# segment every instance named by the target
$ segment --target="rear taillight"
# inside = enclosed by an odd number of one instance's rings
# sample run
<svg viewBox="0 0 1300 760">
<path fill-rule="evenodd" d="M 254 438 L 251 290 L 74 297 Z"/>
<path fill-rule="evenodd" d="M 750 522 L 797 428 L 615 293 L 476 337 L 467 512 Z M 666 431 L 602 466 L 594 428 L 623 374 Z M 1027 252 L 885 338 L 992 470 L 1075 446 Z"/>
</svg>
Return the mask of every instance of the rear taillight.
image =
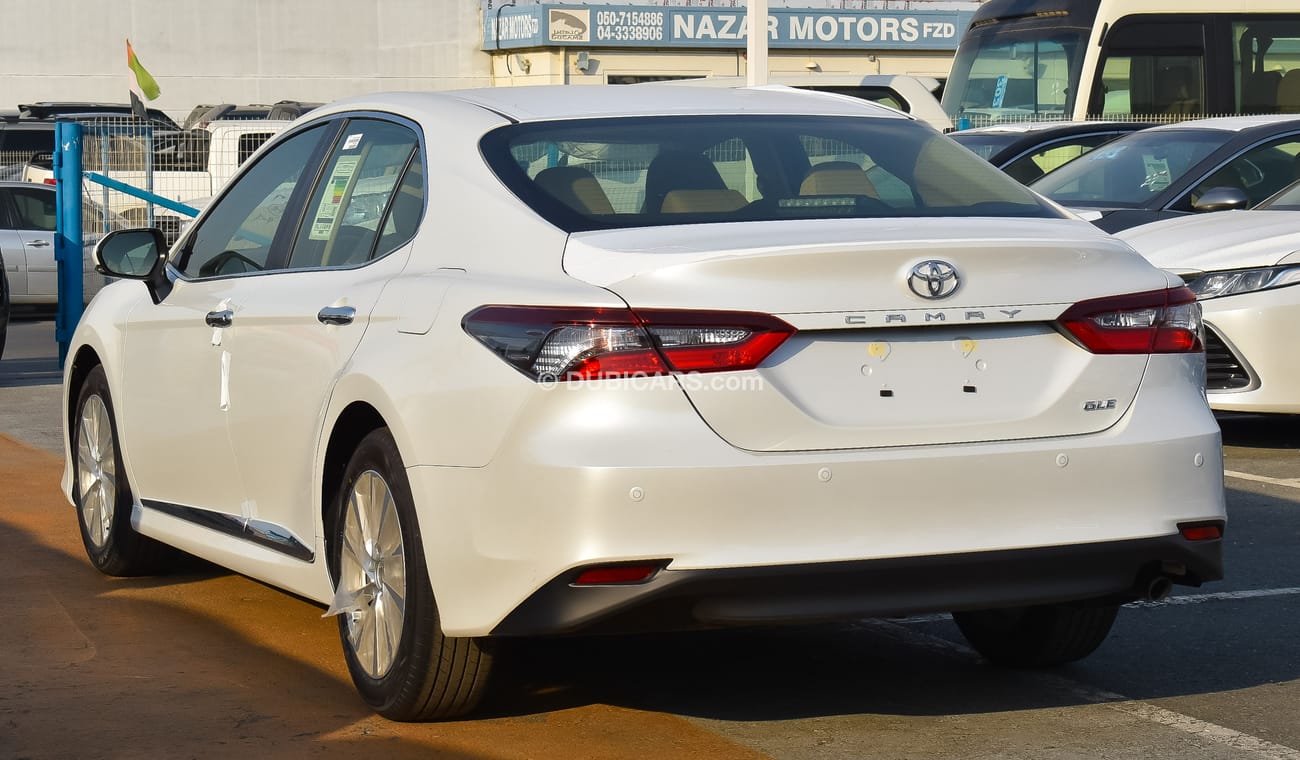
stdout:
<svg viewBox="0 0 1300 760">
<path fill-rule="evenodd" d="M 1197 352 L 1203 350 L 1203 330 L 1200 305 L 1191 291 L 1185 287 L 1097 299 L 1081 302 L 1068 309 L 1058 320 L 1062 327 L 1086 349 L 1096 354 L 1124 354 Z"/>
<path fill-rule="evenodd" d="M 43 178 L 43 184 L 48 185 L 57 185 L 57 178 Z"/>
<path fill-rule="evenodd" d="M 672 372 L 705 372 L 747 370 L 760 365 L 795 329 L 775 317 L 756 313 L 673 310 L 642 310 L 517 306 L 484 306 L 468 314 L 463 321 L 464 329 L 505 361 L 536 380 L 579 380 L 668 374 Z"/>
</svg>

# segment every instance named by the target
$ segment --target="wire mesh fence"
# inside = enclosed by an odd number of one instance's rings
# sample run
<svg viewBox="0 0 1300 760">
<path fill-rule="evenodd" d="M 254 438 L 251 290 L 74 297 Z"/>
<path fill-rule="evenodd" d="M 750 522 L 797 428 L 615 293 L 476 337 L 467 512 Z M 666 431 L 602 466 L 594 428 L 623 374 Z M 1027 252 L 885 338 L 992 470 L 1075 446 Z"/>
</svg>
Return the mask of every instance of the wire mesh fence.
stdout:
<svg viewBox="0 0 1300 760">
<path fill-rule="evenodd" d="M 149 195 L 193 207 L 200 206 L 221 188 L 262 144 L 286 127 L 289 122 L 278 120 L 215 121 L 201 128 L 187 129 L 131 118 L 108 117 L 78 122 L 83 126 L 82 171 L 144 191 L 144 197 L 108 187 L 89 178 L 82 181 L 84 234 L 103 234 L 115 229 L 154 226 L 162 230 L 170 243 L 174 241 L 191 217 L 187 213 L 149 201 Z"/>
<path fill-rule="evenodd" d="M 1037 112 L 1009 112 L 981 113 L 968 111 L 958 115 L 954 122 L 958 124 L 960 130 L 988 127 L 1022 125 L 1037 123 L 1058 123 L 1072 121 L 1068 116 L 1061 114 Z M 1195 119 L 1226 117 L 1241 117 L 1241 114 L 1144 114 L 1122 113 L 1102 113 L 1089 116 L 1082 121 L 1094 122 L 1098 121 L 1132 123 L 1165 124 L 1175 123 Z M 1300 120 L 1300 113 L 1292 117 Z"/>
<path fill-rule="evenodd" d="M 196 129 L 178 129 L 174 124 L 114 115 L 77 119 L 82 128 L 82 181 L 79 188 L 81 217 L 84 298 L 88 301 L 109 279 L 95 271 L 93 247 L 105 234 L 120 229 L 154 226 L 162 230 L 169 243 L 174 242 L 192 215 L 167 205 L 197 206 L 220 189 L 262 144 L 289 125 L 287 120 L 218 121 Z M 55 124 L 53 119 L 20 118 L 0 124 L 4 147 L 16 146 L 0 152 L 0 181 L 35 183 L 32 193 L 17 187 L 9 193 L 18 206 L 16 223 L 24 229 L 52 234 L 59 232 L 54 170 Z M 127 192 L 114 188 L 124 186 L 134 190 Z M 96 178 L 116 185 L 111 188 Z M 34 291 L 27 296 L 44 297 Z"/>
</svg>

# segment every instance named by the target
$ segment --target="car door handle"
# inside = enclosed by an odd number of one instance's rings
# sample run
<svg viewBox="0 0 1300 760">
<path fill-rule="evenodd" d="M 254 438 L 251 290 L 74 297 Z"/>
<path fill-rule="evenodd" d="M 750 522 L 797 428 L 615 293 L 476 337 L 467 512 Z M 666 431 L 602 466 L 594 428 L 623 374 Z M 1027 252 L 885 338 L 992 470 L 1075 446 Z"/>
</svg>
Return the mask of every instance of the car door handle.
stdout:
<svg viewBox="0 0 1300 760">
<path fill-rule="evenodd" d="M 233 321 L 233 310 L 225 309 L 227 310 L 214 311 L 206 314 L 205 321 L 208 326 L 219 328 L 229 327 Z"/>
<path fill-rule="evenodd" d="M 27 247 L 39 248 L 50 247 L 51 243 L 49 241 L 41 239 L 26 242 Z"/>
<path fill-rule="evenodd" d="M 345 325 L 349 324 L 353 321 L 356 312 L 355 308 L 348 306 L 340 306 L 338 307 L 326 307 L 321 309 L 318 313 L 317 318 L 321 323 L 329 325 Z"/>
</svg>

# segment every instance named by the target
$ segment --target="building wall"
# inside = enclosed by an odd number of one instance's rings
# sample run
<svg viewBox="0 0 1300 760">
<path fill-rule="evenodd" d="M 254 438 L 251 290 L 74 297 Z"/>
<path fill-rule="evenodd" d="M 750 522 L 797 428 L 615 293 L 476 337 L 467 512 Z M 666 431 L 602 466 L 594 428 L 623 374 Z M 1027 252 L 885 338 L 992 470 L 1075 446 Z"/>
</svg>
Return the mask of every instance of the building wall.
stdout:
<svg viewBox="0 0 1300 760">
<path fill-rule="evenodd" d="M 501 13 L 500 0 L 2 0 L 3 16 L 10 21 L 0 53 L 0 110 L 39 100 L 126 102 L 133 79 L 126 65 L 125 42 L 129 37 L 140 60 L 160 84 L 162 96 L 152 104 L 180 119 L 199 103 L 272 103 L 280 99 L 321 101 L 381 90 L 442 90 L 468 87 L 558 83 L 598 84 L 613 76 L 743 75 L 746 71 L 743 49 L 591 50 L 591 66 L 575 67 L 575 50 L 560 47 L 483 51 L 483 13 Z M 885 73 L 947 76 L 952 52 L 821 50 L 811 51 L 771 50 L 769 66 L 772 73 L 814 71 L 866 74 Z M 972 0 L 935 1 L 877 0 L 771 0 L 770 7 L 971 8 Z M 627 4 L 666 5 L 744 5 L 740 0 L 620 0 Z M 597 7 L 612 0 L 572 0 L 571 4 Z M 518 6 L 535 5 L 538 0 L 517 0 Z"/>
<path fill-rule="evenodd" d="M 0 47 L 0 110 L 39 100 L 89 100 L 125 102 L 133 79 L 126 65 L 125 40 L 129 38 L 140 60 L 158 82 L 163 94 L 153 103 L 175 117 L 184 117 L 196 103 L 270 103 L 281 99 L 327 101 L 350 95 L 385 90 L 438 90 L 491 85 L 490 58 L 482 50 L 479 0 L 119 0 L 3 0 L 3 15 L 8 21 L 4 45 Z"/>
</svg>

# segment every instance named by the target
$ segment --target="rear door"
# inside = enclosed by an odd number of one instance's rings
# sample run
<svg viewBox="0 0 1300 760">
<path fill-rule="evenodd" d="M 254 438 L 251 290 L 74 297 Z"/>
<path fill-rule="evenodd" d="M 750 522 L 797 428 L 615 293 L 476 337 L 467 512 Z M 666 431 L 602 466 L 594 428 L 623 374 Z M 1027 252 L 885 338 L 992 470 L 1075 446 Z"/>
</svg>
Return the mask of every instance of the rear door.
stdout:
<svg viewBox="0 0 1300 760">
<path fill-rule="evenodd" d="M 0 186 L 0 254 L 3 258 L 5 273 L 8 279 L 11 296 L 21 301 L 27 295 L 27 280 L 26 253 L 21 234 L 15 227 L 13 219 L 14 214 L 8 188 Z"/>
</svg>

